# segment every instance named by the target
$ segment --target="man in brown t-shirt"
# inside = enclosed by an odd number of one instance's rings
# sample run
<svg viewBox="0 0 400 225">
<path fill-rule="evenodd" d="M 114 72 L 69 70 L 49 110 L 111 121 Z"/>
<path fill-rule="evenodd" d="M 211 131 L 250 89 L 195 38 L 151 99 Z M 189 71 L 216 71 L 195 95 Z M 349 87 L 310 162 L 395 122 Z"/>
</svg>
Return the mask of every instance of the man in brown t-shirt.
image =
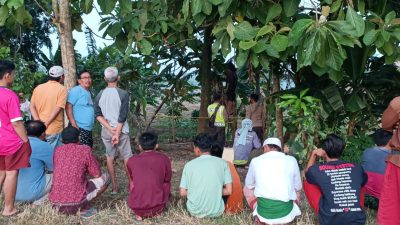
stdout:
<svg viewBox="0 0 400 225">
<path fill-rule="evenodd" d="M 246 112 L 246 118 L 251 119 L 253 123 L 253 131 L 256 132 L 257 136 L 258 136 L 259 140 L 263 140 L 266 115 L 266 110 L 265 105 L 261 102 L 259 102 L 259 95 L 257 94 L 251 94 L 250 97 L 250 105 L 247 107 Z"/>
</svg>

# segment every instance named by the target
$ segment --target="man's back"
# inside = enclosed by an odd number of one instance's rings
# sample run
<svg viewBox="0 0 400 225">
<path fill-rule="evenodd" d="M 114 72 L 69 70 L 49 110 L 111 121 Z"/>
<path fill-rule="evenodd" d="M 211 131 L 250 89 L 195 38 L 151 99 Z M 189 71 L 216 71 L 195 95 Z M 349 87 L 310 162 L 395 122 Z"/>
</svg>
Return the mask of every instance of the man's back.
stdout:
<svg viewBox="0 0 400 225">
<path fill-rule="evenodd" d="M 253 159 L 250 164 L 248 174 L 246 177 L 246 187 L 255 188 L 254 193 L 256 197 L 259 197 L 286 202 L 290 200 L 297 200 L 296 190 L 300 190 L 302 186 L 299 168 L 296 160 L 293 156 L 288 156 L 281 152 L 271 151 Z"/>
<path fill-rule="evenodd" d="M 222 190 L 224 185 L 232 182 L 231 174 L 227 162 L 219 158 L 208 155 L 204 155 L 192 160 L 185 165 L 182 176 L 180 187 L 187 189 L 188 193 L 187 200 L 187 207 L 189 211 L 193 216 L 202 217 L 213 217 L 220 216 L 224 210 L 224 203 L 222 197 Z"/>
<path fill-rule="evenodd" d="M 219 104 L 218 112 L 216 113 L 214 125 L 217 127 L 225 127 L 225 121 L 224 116 L 225 112 L 225 107 L 219 103 L 214 103 L 210 105 L 209 105 L 207 109 L 208 113 L 208 117 L 210 117 L 214 114 L 216 109 Z"/>
<path fill-rule="evenodd" d="M 129 101 L 129 95 L 126 91 L 119 88 L 105 88 L 96 96 L 95 101 L 95 112 L 96 116 L 102 115 L 112 127 L 116 127 L 118 123 L 123 121 L 124 124 L 122 129 L 122 133 L 127 134 L 129 133 L 129 127 L 126 119 L 128 115 Z"/>
<path fill-rule="evenodd" d="M 54 166 L 52 190 L 50 194 L 50 201 L 53 203 L 80 202 L 85 195 L 87 182 L 86 175 L 89 174 L 92 176 L 100 176 L 100 168 L 89 146 L 70 143 L 56 148 L 54 152 Z"/>
<path fill-rule="evenodd" d="M 4 87 L 0 87 L 0 137 L 1 142 L 0 149 L 0 155 L 9 155 L 14 153 L 21 147 L 23 143 L 21 139 L 15 131 L 12 124 L 12 121 L 22 119 L 22 116 L 19 107 L 19 98 L 14 92 L 9 89 Z"/>
<path fill-rule="evenodd" d="M 43 192 L 45 184 L 45 168 L 49 171 L 53 171 L 53 156 L 54 150 L 51 145 L 35 137 L 29 137 L 32 153 L 30 159 L 30 168 L 24 168 L 19 170 L 17 191 L 16 196 L 16 201 L 31 201 L 35 200 L 40 197 Z"/>
<path fill-rule="evenodd" d="M 246 110 L 246 118 L 247 118 L 251 119 L 253 123 L 253 127 L 263 127 L 263 122 L 264 124 L 266 110 L 264 104 L 254 103 L 248 106 Z"/>
<path fill-rule="evenodd" d="M 164 154 L 153 151 L 147 151 L 132 157 L 128 161 L 127 166 L 129 173 L 133 180 L 134 188 L 129 192 L 128 203 L 129 207 L 135 210 L 142 210 L 147 211 L 156 208 L 164 208 L 169 198 L 171 185 L 170 184 L 171 177 L 172 175 L 170 159 Z"/>
<path fill-rule="evenodd" d="M 49 81 L 36 87 L 33 92 L 31 100 L 31 104 L 34 104 L 40 120 L 43 121 L 47 121 L 55 109 L 55 107 L 65 108 L 67 97 L 67 89 L 57 81 Z M 63 111 L 60 111 L 56 117 L 49 125 L 46 130 L 46 134 L 51 135 L 56 134 L 61 132 L 63 128 Z"/>
<path fill-rule="evenodd" d="M 360 197 L 361 187 L 364 186 L 367 181 L 367 176 L 360 165 L 345 162 L 340 160 L 336 160 L 318 165 L 314 165 L 310 167 L 306 174 L 307 181 L 312 184 L 318 185 L 322 193 L 321 199 L 319 202 L 319 221 L 321 225 L 330 224 L 365 224 L 365 215 L 360 205 Z"/>
</svg>

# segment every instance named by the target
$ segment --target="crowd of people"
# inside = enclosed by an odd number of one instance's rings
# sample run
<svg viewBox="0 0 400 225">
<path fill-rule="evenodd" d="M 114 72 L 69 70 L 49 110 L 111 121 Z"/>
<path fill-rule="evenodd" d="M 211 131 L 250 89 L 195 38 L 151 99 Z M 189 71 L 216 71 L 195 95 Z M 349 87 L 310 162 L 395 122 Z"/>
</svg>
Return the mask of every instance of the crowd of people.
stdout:
<svg viewBox="0 0 400 225">
<path fill-rule="evenodd" d="M 113 194 L 118 193 L 120 188 L 116 181 L 114 163 L 117 158 L 122 159 L 129 187 L 127 203 L 134 213 L 137 220 L 158 216 L 165 210 L 170 197 L 172 171 L 171 162 L 167 155 L 158 151 L 158 135 L 152 132 L 143 132 L 138 139 L 139 154 L 132 154 L 127 118 L 129 110 L 129 93 L 118 87 L 119 77 L 117 67 L 105 68 L 104 77 L 107 87 L 99 92 L 93 101 L 90 91 L 92 80 L 90 71 L 82 71 L 78 76 L 78 85 L 69 91 L 62 85 L 64 78 L 64 68 L 55 65 L 49 69 L 48 81 L 34 88 L 29 107 L 32 118 L 24 123 L 19 96 L 10 89 L 15 77 L 15 67 L 12 62 L 1 60 L 0 65 L 0 173 L 0 186 L 4 193 L 4 207 L 1 215 L 7 217 L 19 214 L 14 202 L 25 202 L 40 205 L 47 201 L 62 214 L 78 214 L 82 217 L 89 218 L 98 212 L 89 202 L 99 196 L 111 185 Z M 226 121 L 231 114 L 225 108 L 220 94 L 214 94 L 212 104 L 208 107 L 209 123 L 208 133 L 201 133 L 195 137 L 193 147 L 195 157 L 184 166 L 179 186 L 180 196 L 186 200 L 187 211 L 194 217 L 217 217 L 225 213 L 232 214 L 242 212 L 246 201 L 257 224 L 289 224 L 302 213 L 299 206 L 303 189 L 308 201 L 318 217 L 319 224 L 365 224 L 364 196 L 368 195 L 379 200 L 378 223 L 386 225 L 397 224 L 400 219 L 397 213 L 400 207 L 400 182 L 399 159 L 400 139 L 399 128 L 400 97 L 393 99 L 382 118 L 382 128 L 374 133 L 375 146 L 364 151 L 361 165 L 341 160 L 346 141 L 334 134 L 329 134 L 322 142 L 321 147 L 311 152 L 303 179 L 296 159 L 283 151 L 284 147 L 280 139 L 274 137 L 264 138 L 265 106 L 258 94 L 252 94 L 241 128 L 236 129 L 233 146 L 234 160 L 223 159 Z M 101 138 L 104 144 L 108 171 L 101 171 L 100 165 L 93 153 L 93 140 L 92 131 L 96 119 L 101 125 Z M 243 185 L 234 164 L 237 159 L 247 161 L 248 169 Z M 260 148 L 262 152 L 258 157 L 250 158 L 251 151 Z M 69 122 L 68 126 L 64 127 L 64 110 Z"/>
</svg>

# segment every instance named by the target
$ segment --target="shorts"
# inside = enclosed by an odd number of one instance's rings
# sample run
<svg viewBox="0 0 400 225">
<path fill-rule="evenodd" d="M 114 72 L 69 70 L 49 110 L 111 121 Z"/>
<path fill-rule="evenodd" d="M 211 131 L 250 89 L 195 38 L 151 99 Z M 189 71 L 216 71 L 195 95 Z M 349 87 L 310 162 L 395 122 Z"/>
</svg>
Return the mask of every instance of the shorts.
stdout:
<svg viewBox="0 0 400 225">
<path fill-rule="evenodd" d="M 80 135 L 79 133 L 80 140 L 80 144 L 85 145 L 86 145 L 92 148 L 93 146 L 93 144 L 92 131 L 87 130 L 80 128 L 79 127 Z"/>
<path fill-rule="evenodd" d="M 60 213 L 71 215 L 76 213 L 80 210 L 88 209 L 90 207 L 89 202 L 98 196 L 99 196 L 101 190 L 109 185 L 111 181 L 110 177 L 108 173 L 104 173 L 100 176 L 102 177 L 94 178 L 89 180 L 86 186 L 86 196 L 82 201 L 75 203 L 53 203 L 53 207 L 57 208 Z"/>
<path fill-rule="evenodd" d="M 32 153 L 31 147 L 29 141 L 28 141 L 24 143 L 23 143 L 21 147 L 14 153 L 10 155 L 2 156 L 0 156 L 0 171 L 7 171 L 18 170 L 18 169 L 30 167 L 30 161 L 31 151 Z"/>
<path fill-rule="evenodd" d="M 118 157 L 124 160 L 129 158 L 133 155 L 132 152 L 130 144 L 130 140 L 129 135 L 125 134 L 121 134 L 118 145 L 113 147 L 112 142 L 112 135 L 106 128 L 102 128 L 101 135 L 101 137 L 105 146 L 106 150 L 106 156 L 109 157 Z"/>
</svg>

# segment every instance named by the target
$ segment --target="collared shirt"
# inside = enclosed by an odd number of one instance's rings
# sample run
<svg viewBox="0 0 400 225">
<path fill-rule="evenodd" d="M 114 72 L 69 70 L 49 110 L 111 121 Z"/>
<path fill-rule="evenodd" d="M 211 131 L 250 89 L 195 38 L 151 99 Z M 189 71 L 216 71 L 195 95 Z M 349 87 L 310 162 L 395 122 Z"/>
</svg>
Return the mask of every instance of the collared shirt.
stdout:
<svg viewBox="0 0 400 225">
<path fill-rule="evenodd" d="M 192 160 L 186 164 L 183 170 L 182 177 L 180 184 L 180 188 L 187 189 L 188 193 L 187 200 L 187 208 L 191 215 L 202 218 L 203 217 L 216 217 L 221 215 L 224 210 L 224 203 L 222 197 L 223 186 L 232 182 L 231 172 L 226 161 L 220 158 L 208 155 L 204 155 Z"/>
<path fill-rule="evenodd" d="M 34 89 L 31 99 L 31 104 L 34 104 L 40 120 L 43 121 L 47 121 L 48 119 L 54 111 L 56 107 L 59 107 L 65 110 L 65 106 L 67 98 L 67 89 L 57 81 L 48 81 L 47 83 L 41 84 Z M 52 135 L 60 133 L 63 129 L 64 120 L 63 119 L 63 110 L 61 110 L 57 115 L 54 120 L 50 123 L 46 130 L 46 135 Z"/>
<path fill-rule="evenodd" d="M 84 89 L 81 85 L 78 85 L 70 90 L 68 94 L 68 97 L 67 102 L 70 103 L 73 107 L 73 115 L 79 128 L 81 128 L 90 131 L 93 129 L 94 119 L 94 109 L 91 94 L 88 90 Z"/>
<path fill-rule="evenodd" d="M 245 184 L 249 189 L 254 189 L 254 193 L 256 197 L 260 197 L 287 202 L 288 201 L 297 199 L 296 191 L 300 191 L 302 188 L 299 166 L 295 158 L 284 154 L 284 153 L 276 151 L 271 151 L 253 159 L 250 164 L 248 173 L 246 177 Z"/>
<path fill-rule="evenodd" d="M 30 168 L 24 168 L 19 170 L 17 191 L 16 196 L 16 201 L 32 201 L 36 200 L 42 196 L 45 188 L 45 168 L 49 171 L 53 171 L 53 157 L 54 149 L 50 144 L 35 137 L 29 137 L 29 141 L 32 149 L 32 153 L 30 157 Z"/>
<path fill-rule="evenodd" d="M 19 136 L 14 129 L 12 123 L 23 119 L 21 114 L 20 107 L 19 99 L 17 95 L 13 91 L 9 89 L 4 87 L 0 87 L 0 97 L 1 95 L 0 102 L 0 155 L 10 155 L 16 152 L 22 146 L 23 142 Z"/>
</svg>

